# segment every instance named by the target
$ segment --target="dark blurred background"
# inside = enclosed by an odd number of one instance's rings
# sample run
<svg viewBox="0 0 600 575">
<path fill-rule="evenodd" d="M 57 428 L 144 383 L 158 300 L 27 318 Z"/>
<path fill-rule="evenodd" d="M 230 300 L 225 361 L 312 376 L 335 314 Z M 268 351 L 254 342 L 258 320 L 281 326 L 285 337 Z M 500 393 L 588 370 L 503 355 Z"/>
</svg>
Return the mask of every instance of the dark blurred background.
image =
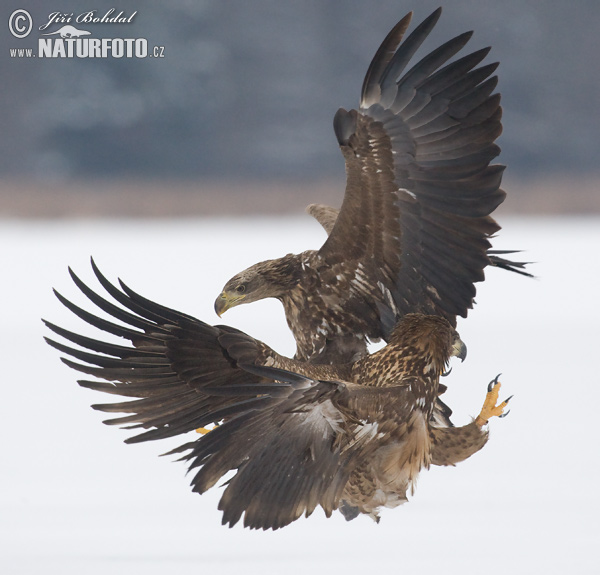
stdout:
<svg viewBox="0 0 600 575">
<path fill-rule="evenodd" d="M 92 4 L 62 0 L 58 2 L 11 0 L 0 8 L 3 29 L 0 53 L 1 96 L 0 175 L 0 215 L 66 215 L 92 212 L 165 215 L 293 210 L 315 200 L 340 203 L 344 182 L 343 163 L 331 126 L 337 107 L 356 107 L 366 66 L 389 30 L 408 10 L 415 10 L 413 27 L 441 3 L 443 16 L 421 54 L 464 30 L 476 30 L 466 49 L 493 46 L 486 62 L 498 61 L 504 112 L 501 162 L 509 165 L 506 180 L 514 210 L 583 212 L 599 208 L 600 96 L 600 3 L 596 0 L 559 1 L 481 0 L 430 1 L 254 0 L 181 0 L 172 2 L 95 0 Z M 59 24 L 39 32 L 51 12 L 78 13 L 95 9 L 100 16 L 111 8 L 135 15 L 131 25 L 74 24 L 97 38 L 145 37 L 149 46 L 164 46 L 164 59 L 55 59 L 10 57 L 10 48 L 35 48 L 42 33 L 58 30 Z M 11 37 L 6 24 L 11 13 L 19 7 L 30 11 L 34 22 L 33 32 L 25 39 Z"/>
</svg>

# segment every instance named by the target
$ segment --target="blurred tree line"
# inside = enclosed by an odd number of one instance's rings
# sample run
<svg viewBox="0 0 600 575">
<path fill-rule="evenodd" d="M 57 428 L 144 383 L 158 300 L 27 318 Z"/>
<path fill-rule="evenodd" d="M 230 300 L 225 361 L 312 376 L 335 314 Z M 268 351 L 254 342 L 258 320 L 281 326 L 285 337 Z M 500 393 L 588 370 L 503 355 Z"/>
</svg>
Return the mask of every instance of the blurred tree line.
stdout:
<svg viewBox="0 0 600 575">
<path fill-rule="evenodd" d="M 388 31 L 408 10 L 415 10 L 413 26 L 439 5 L 442 0 L 413 2 L 384 0 L 359 1 L 349 0 L 181 0 L 172 2 L 95 0 L 93 5 L 70 1 L 52 2 L 32 0 L 16 4 L 12 0 L 0 9 L 5 23 L 15 8 L 26 8 L 35 19 L 32 35 L 19 41 L 10 35 L 4 23 L 0 63 L 2 131 L 0 139 L 0 172 L 8 177 L 63 178 L 276 178 L 315 179 L 341 176 L 344 168 L 330 124 L 338 107 L 356 107 L 362 81 L 370 60 Z M 542 173 L 590 173 L 598 171 L 600 80 L 599 54 L 600 4 L 597 0 L 457 0 L 444 2 L 444 14 L 425 47 L 431 49 L 458 33 L 472 29 L 476 32 L 466 48 L 473 50 L 490 44 L 493 48 L 486 62 L 498 61 L 504 112 L 501 161 L 509 165 L 512 174 L 532 177 Z M 78 25 L 98 38 L 145 37 L 150 46 L 164 46 L 164 59 L 18 59 L 9 57 L 9 48 L 35 47 L 42 33 L 38 29 L 53 11 L 78 12 L 94 9 L 100 14 L 112 8 L 136 15 L 131 25 Z M 57 30 L 57 24 L 42 32 Z"/>
</svg>

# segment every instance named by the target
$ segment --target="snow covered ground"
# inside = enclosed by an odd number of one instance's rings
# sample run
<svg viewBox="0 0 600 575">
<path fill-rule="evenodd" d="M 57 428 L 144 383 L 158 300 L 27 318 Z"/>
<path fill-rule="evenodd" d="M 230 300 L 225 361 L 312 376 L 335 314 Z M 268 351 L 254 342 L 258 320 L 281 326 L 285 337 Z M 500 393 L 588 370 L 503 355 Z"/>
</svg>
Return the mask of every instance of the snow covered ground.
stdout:
<svg viewBox="0 0 600 575">
<path fill-rule="evenodd" d="M 220 323 L 212 308 L 214 299 L 229 276 L 258 260 L 319 246 L 325 235 L 309 217 L 253 220 L 2 222 L 0 229 L 2 275 L 0 428 L 2 453 L 0 465 L 0 571 L 7 574 L 186 573 L 339 573 L 343 570 L 388 569 L 401 573 L 590 574 L 600 572 L 597 546 L 600 539 L 600 459 L 596 413 L 600 400 L 599 376 L 594 365 L 600 353 L 600 308 L 600 219 L 506 219 L 495 247 L 524 249 L 538 280 L 530 280 L 492 269 L 479 287 L 476 310 L 458 328 L 470 351 L 466 363 L 454 365 L 446 400 L 454 410 L 456 424 L 466 423 L 480 408 L 488 381 L 502 371 L 503 395 L 515 394 L 509 418 L 491 421 L 491 440 L 482 452 L 454 468 L 435 468 L 423 473 L 411 503 L 384 513 L 378 526 L 365 516 L 347 524 L 338 513 L 328 521 L 320 511 L 275 533 L 222 528 L 217 507 L 220 489 L 201 496 L 190 493 L 184 464 L 156 456 L 183 441 L 127 446 L 121 442 L 129 433 L 101 425 L 102 415 L 87 406 L 107 399 L 75 385 L 76 374 L 58 361 L 58 353 L 43 342 L 42 316 L 68 328 L 81 329 L 81 323 L 53 298 L 51 286 L 80 303 L 84 301 L 67 275 L 67 264 L 91 283 L 90 254 L 109 278 L 119 277 L 147 297 L 213 323 Z M 286 354 L 294 351 L 279 302 L 267 301 L 230 310 L 221 321 L 245 330 Z"/>
</svg>

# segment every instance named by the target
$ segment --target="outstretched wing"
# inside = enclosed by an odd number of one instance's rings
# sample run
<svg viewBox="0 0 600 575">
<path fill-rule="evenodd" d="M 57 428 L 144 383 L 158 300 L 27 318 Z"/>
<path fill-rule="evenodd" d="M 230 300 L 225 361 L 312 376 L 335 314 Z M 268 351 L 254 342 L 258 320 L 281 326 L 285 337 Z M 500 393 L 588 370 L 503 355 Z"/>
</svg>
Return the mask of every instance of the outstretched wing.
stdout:
<svg viewBox="0 0 600 575">
<path fill-rule="evenodd" d="M 347 184 L 343 204 L 329 237 L 318 253 L 329 265 L 342 265 L 348 282 L 359 274 L 382 289 L 382 305 L 390 307 L 396 319 L 405 313 L 416 312 L 442 315 L 455 324 L 456 316 L 466 316 L 475 295 L 474 283 L 484 279 L 483 269 L 489 264 L 490 236 L 500 228 L 490 215 L 506 196 L 500 188 L 503 166 L 489 164 L 501 151 L 494 142 L 501 132 L 500 95 L 493 93 L 497 83 L 494 63 L 476 68 L 489 52 L 489 48 L 482 49 L 448 63 L 465 45 L 471 36 L 470 32 L 459 35 L 425 56 L 406 72 L 407 66 L 438 20 L 442 9 L 438 9 L 402 41 L 412 14 L 400 21 L 386 38 L 369 67 L 363 86 L 359 110 L 338 110 L 334 120 L 334 129 L 346 162 Z"/>
<path fill-rule="evenodd" d="M 99 379 L 79 381 L 80 386 L 133 399 L 126 401 L 92 406 L 102 412 L 130 414 L 110 419 L 104 423 L 148 430 L 125 441 L 130 443 L 170 437 L 203 427 L 240 411 L 240 398 L 247 402 L 246 408 L 267 402 L 268 398 L 256 398 L 252 387 L 265 382 L 238 367 L 238 363 L 250 364 L 277 363 L 278 355 L 266 345 L 235 329 L 225 326 L 211 326 L 190 316 L 155 303 L 139 295 L 122 283 L 120 289 L 109 282 L 92 262 L 96 277 L 113 301 L 105 299 L 89 288 L 70 270 L 72 279 L 89 300 L 112 319 L 105 319 L 80 308 L 56 292 L 60 301 L 76 315 L 102 332 L 124 339 L 128 344 L 121 345 L 80 335 L 45 321 L 54 333 L 79 347 L 74 347 L 46 338 L 49 344 L 68 356 L 62 360 L 71 368 Z M 270 398 L 289 391 L 271 381 Z"/>
<path fill-rule="evenodd" d="M 84 387 L 129 398 L 128 401 L 92 406 L 104 412 L 130 414 L 104 422 L 149 430 L 126 441 L 135 442 L 165 438 L 185 433 L 214 422 L 222 424 L 208 434 L 174 451 L 181 452 L 191 449 L 192 469 L 201 466 L 193 481 L 194 491 L 205 492 L 230 470 L 239 470 L 222 497 L 220 508 L 224 510 L 223 522 L 234 525 L 244 513 L 246 526 L 265 529 L 283 527 L 303 514 L 309 515 L 319 503 L 329 515 L 336 507 L 347 474 L 338 472 L 344 434 L 342 417 L 327 399 L 337 392 L 338 384 L 318 381 L 272 368 L 259 369 L 263 363 L 277 364 L 277 355 L 265 345 L 237 330 L 223 326 L 210 326 L 190 316 L 155 303 L 139 295 L 121 282 L 119 288 L 109 282 L 92 262 L 95 275 L 110 297 L 106 299 L 89 288 L 71 271 L 72 279 L 86 297 L 112 319 L 105 319 L 82 309 L 57 293 L 59 300 L 76 315 L 102 332 L 125 339 L 127 346 L 79 335 L 45 321 L 47 326 L 60 337 L 79 346 L 75 347 L 46 338 L 49 344 L 73 359 L 62 359 L 67 365 L 99 380 L 78 382 Z"/>
<path fill-rule="evenodd" d="M 389 398 L 402 392 L 387 388 L 375 389 L 333 381 L 321 381 L 265 365 L 287 364 L 269 348 L 240 331 L 224 326 L 210 326 L 190 316 L 155 303 L 139 295 L 121 282 L 120 289 L 107 280 L 92 262 L 95 275 L 111 299 L 101 296 L 86 285 L 71 271 L 74 282 L 89 300 L 112 319 L 105 319 L 81 308 L 57 293 L 59 300 L 76 315 L 102 332 L 124 339 L 128 344 L 122 345 L 81 335 L 46 322 L 50 329 L 75 347 L 46 338 L 49 344 L 68 356 L 62 360 L 75 370 L 97 378 L 78 382 L 84 387 L 129 398 L 125 401 L 92 406 L 99 411 L 128 414 L 105 422 L 147 430 L 125 441 L 129 443 L 173 437 L 213 423 L 221 424 L 208 434 L 173 451 L 187 453 L 183 458 L 191 461 L 190 469 L 201 467 L 192 481 L 194 491 L 203 493 L 231 470 L 236 470 L 218 506 L 224 511 L 223 522 L 233 526 L 243 516 L 246 527 L 267 529 L 283 527 L 304 514 L 308 517 L 319 504 L 329 516 L 339 505 L 343 490 L 353 468 L 375 451 L 383 434 L 356 432 L 359 420 L 377 416 L 384 406 L 395 417 L 402 417 L 403 399 L 399 410 Z M 370 396 L 365 402 L 357 398 L 357 390 Z M 387 422 L 391 430 L 397 427 L 393 422 Z M 351 385 L 354 391 L 348 392 L 345 385 Z"/>
</svg>

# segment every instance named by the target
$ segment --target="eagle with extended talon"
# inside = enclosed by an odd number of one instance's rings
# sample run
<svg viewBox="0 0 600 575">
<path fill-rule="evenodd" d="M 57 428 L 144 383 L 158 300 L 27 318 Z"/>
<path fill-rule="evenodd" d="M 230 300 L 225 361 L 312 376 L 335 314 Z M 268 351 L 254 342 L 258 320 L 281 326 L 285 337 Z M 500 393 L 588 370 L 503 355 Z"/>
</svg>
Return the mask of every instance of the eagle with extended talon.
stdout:
<svg viewBox="0 0 600 575">
<path fill-rule="evenodd" d="M 321 205 L 310 209 L 330 234 L 321 250 L 259 263 L 231 279 L 214 305 L 219 314 L 232 306 L 268 297 L 280 298 L 297 342 L 296 360 L 285 358 L 246 334 L 226 326 L 212 326 L 141 297 L 124 285 L 116 288 L 94 267 L 97 278 L 114 302 L 95 293 L 73 274 L 73 279 L 83 293 L 112 319 L 102 319 L 57 294 L 62 303 L 88 324 L 127 341 L 125 346 L 83 336 L 48 323 L 49 329 L 79 347 L 48 340 L 50 344 L 73 359 L 63 359 L 70 366 L 97 379 L 80 381 L 83 387 L 130 398 L 124 402 L 94 406 L 101 411 L 127 414 L 107 421 L 145 430 L 128 442 L 167 438 L 218 423 L 215 430 L 178 449 L 197 471 L 192 482 L 195 491 L 204 492 L 231 470 L 235 471 L 219 504 L 225 524 L 233 525 L 242 518 L 249 528 L 277 529 L 321 506 L 327 515 L 338 508 L 348 520 L 361 513 L 377 518 L 379 509 L 403 503 L 422 467 L 456 464 L 482 448 L 488 438 L 484 426 L 490 417 L 502 415 L 507 401 L 497 404 L 499 383 L 492 381 L 480 415 L 463 427 L 438 427 L 449 415 L 437 398 L 445 389 L 438 381 L 451 356 L 464 356 L 464 348 L 455 330 L 456 316 L 466 316 L 486 266 L 494 265 L 522 273 L 522 264 L 506 260 L 490 250 L 490 237 L 500 228 L 490 215 L 505 197 L 499 186 L 503 167 L 489 165 L 500 151 L 494 142 L 501 130 L 494 64 L 477 67 L 489 51 L 485 48 L 448 63 L 468 41 L 471 33 L 461 34 L 427 55 L 406 72 L 406 67 L 439 18 L 438 9 L 402 41 L 412 16 L 403 18 L 385 39 L 371 63 L 364 81 L 359 111 L 339 110 L 334 119 L 335 132 L 346 162 L 347 188 L 340 212 Z M 369 357 L 366 341 L 382 338 L 389 344 Z"/>
<path fill-rule="evenodd" d="M 496 405 L 498 385 L 493 381 L 478 419 L 462 427 L 437 428 L 429 423 L 437 396 L 442 390 L 438 379 L 454 355 L 464 360 L 466 349 L 455 329 L 444 317 L 406 313 L 391 333 L 388 346 L 351 364 L 320 365 L 282 357 L 266 345 L 231 327 L 208 325 L 192 317 L 149 301 L 122 284 L 120 289 L 108 281 L 92 262 L 96 277 L 113 301 L 96 293 L 71 272 L 74 282 L 88 299 L 112 318 L 104 320 L 57 294 L 58 299 L 77 316 L 99 330 L 126 340 L 126 346 L 84 336 L 45 322 L 52 331 L 77 347 L 46 338 L 48 343 L 66 355 L 63 361 L 74 369 L 97 379 L 79 381 L 83 387 L 130 398 L 126 401 L 92 406 L 102 412 L 127 414 L 105 422 L 146 430 L 126 441 L 135 442 L 173 437 L 212 424 L 219 424 L 213 431 L 172 451 L 185 453 L 191 469 L 198 469 L 192 481 L 193 490 L 203 494 L 232 469 L 237 472 L 229 481 L 219 504 L 224 524 L 235 525 L 244 515 L 244 525 L 251 528 L 278 529 L 321 506 L 328 517 L 337 508 L 350 520 L 362 513 L 377 519 L 380 507 L 394 507 L 406 501 L 420 470 L 433 464 L 452 465 L 480 450 L 488 439 L 484 426 L 490 417 L 502 414 L 506 402 Z"/>
<path fill-rule="evenodd" d="M 489 164 L 501 151 L 494 142 L 501 132 L 500 94 L 493 93 L 497 83 L 496 63 L 477 67 L 489 52 L 489 48 L 480 49 L 448 63 L 465 45 L 473 33 L 462 33 L 428 54 L 407 70 L 407 66 L 438 20 L 442 10 L 438 8 L 402 41 L 413 14 L 408 14 L 391 30 L 372 60 L 364 80 L 358 110 L 339 110 L 334 119 L 334 130 L 346 164 L 347 184 L 341 210 L 319 205 L 309 206 L 309 212 L 319 220 L 330 235 L 318 251 L 308 251 L 258 263 L 229 279 L 214 305 L 219 316 L 232 307 L 270 297 L 280 300 L 297 344 L 296 357 L 318 363 L 350 362 L 366 354 L 368 340 L 388 339 L 397 321 L 406 313 L 416 312 L 443 316 L 456 326 L 456 316 L 465 317 L 475 298 L 475 283 L 484 280 L 484 269 L 490 265 L 523 273 L 523 263 L 508 261 L 501 256 L 507 253 L 490 250 L 490 237 L 501 228 L 490 215 L 506 197 L 500 186 L 504 166 Z"/>
</svg>

